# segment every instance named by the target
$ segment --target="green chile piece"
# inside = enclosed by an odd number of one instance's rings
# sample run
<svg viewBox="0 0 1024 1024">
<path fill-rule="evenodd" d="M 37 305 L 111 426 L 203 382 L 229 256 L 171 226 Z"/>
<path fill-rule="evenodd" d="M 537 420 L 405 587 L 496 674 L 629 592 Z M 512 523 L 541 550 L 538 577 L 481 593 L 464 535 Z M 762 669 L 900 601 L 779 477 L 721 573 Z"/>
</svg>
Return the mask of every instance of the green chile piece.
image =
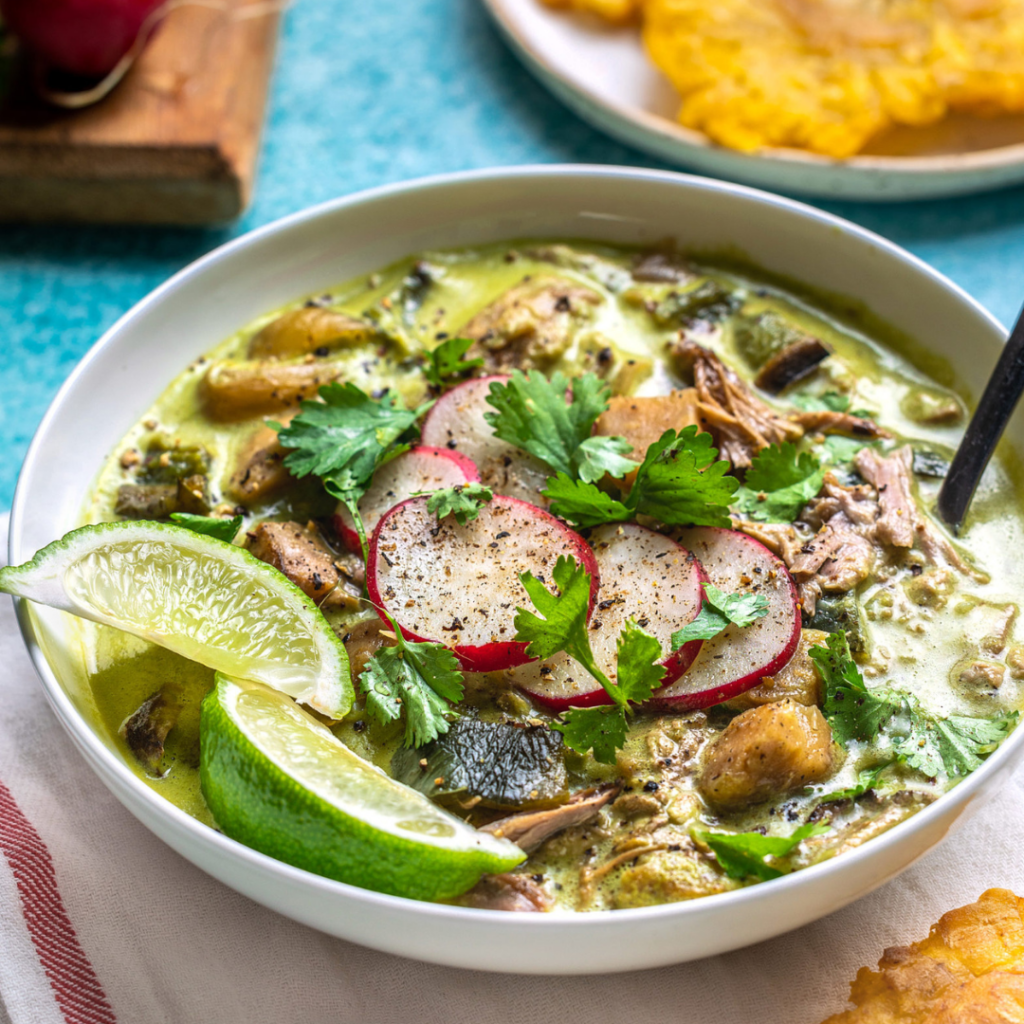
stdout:
<svg viewBox="0 0 1024 1024">
<path fill-rule="evenodd" d="M 551 806 L 566 801 L 568 792 L 561 734 L 543 726 L 524 726 L 511 723 L 491 723 L 469 718 L 461 718 L 453 722 L 448 732 L 425 746 L 415 749 L 400 749 L 392 758 L 391 773 L 394 778 L 433 798 L 463 794 L 479 798 L 482 805 L 496 807 L 534 807 Z"/>
</svg>

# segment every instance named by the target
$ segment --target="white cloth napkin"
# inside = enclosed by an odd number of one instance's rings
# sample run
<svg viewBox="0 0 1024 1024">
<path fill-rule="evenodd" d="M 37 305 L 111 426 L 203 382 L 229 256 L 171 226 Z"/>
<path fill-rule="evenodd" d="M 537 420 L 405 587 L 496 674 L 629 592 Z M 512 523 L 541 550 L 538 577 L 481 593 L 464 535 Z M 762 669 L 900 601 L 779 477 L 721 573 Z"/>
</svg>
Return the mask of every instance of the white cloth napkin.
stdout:
<svg viewBox="0 0 1024 1024">
<path fill-rule="evenodd" d="M 45 704 L 38 679 L 21 642 L 10 601 L 0 596 L 0 932 L 0 1024 L 209 1024 L 321 1024 L 505 1024 L 509 1022 L 588 1024 L 636 1019 L 704 1024 L 812 1024 L 845 1007 L 849 983 L 859 966 L 875 963 L 883 948 L 921 938 L 942 912 L 977 898 L 984 889 L 1000 885 L 1024 894 L 1024 771 L 949 841 L 895 881 L 843 911 L 776 940 L 712 959 L 652 971 L 594 977 L 534 978 L 441 968 L 382 954 L 319 934 L 260 907 L 203 874 L 160 842 L 123 809 L 86 766 Z M 0 552 L 6 552 L 6 517 L 0 517 Z"/>
</svg>

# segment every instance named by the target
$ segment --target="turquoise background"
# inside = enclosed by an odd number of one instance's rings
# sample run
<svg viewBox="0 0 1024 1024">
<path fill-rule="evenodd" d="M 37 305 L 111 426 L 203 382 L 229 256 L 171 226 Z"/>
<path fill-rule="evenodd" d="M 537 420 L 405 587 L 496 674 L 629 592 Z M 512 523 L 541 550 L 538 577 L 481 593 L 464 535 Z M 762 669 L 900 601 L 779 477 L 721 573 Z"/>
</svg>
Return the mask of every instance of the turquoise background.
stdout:
<svg viewBox="0 0 1024 1024">
<path fill-rule="evenodd" d="M 0 509 L 8 508 L 24 451 L 53 393 L 87 349 L 118 316 L 173 272 L 231 237 L 313 203 L 367 187 L 444 171 L 535 162 L 590 162 L 663 167 L 659 162 L 606 138 L 569 113 L 527 74 L 499 37 L 478 0 L 299 0 L 286 16 L 277 61 L 255 202 L 244 217 L 230 227 L 206 230 L 37 227 L 0 227 Z M 895 206 L 846 203 L 818 204 L 896 240 L 950 276 L 1008 324 L 1024 298 L 1024 190 L 1017 189 L 980 197 Z"/>
</svg>

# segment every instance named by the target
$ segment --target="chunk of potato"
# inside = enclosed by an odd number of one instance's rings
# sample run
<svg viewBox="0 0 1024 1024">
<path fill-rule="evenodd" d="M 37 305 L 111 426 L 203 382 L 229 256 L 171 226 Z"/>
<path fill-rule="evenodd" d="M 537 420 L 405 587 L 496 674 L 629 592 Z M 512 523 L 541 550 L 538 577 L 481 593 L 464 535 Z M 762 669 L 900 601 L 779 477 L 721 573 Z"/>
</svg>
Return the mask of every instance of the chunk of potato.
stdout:
<svg viewBox="0 0 1024 1024">
<path fill-rule="evenodd" d="M 648 906 L 693 899 L 737 888 L 741 884 L 730 879 L 699 854 L 692 842 L 687 840 L 678 844 L 672 849 L 653 852 L 643 856 L 636 862 L 622 871 L 619 885 L 614 897 L 615 906 L 620 909 Z M 636 852 L 643 854 L 642 848 Z"/>
<path fill-rule="evenodd" d="M 317 306 L 306 306 L 285 313 L 266 325 L 252 338 L 249 348 L 249 357 L 255 359 L 279 358 L 286 359 L 313 353 L 324 355 L 335 349 L 363 344 L 373 339 L 378 332 L 374 326 L 336 310 Z"/>
<path fill-rule="evenodd" d="M 339 364 L 326 362 L 294 363 L 279 363 L 272 361 L 245 363 L 225 361 L 212 364 L 203 381 L 200 392 L 205 412 L 211 419 L 219 421 L 234 421 L 278 412 L 316 395 L 318 388 L 339 378 L 345 372 Z"/>
<path fill-rule="evenodd" d="M 726 702 L 726 706 L 735 710 L 744 710 L 789 698 L 806 707 L 821 704 L 823 682 L 817 667 L 808 653 L 810 647 L 825 645 L 828 634 L 823 631 L 803 628 L 799 645 L 791 660 L 773 676 L 765 676 L 760 684 Z"/>
<path fill-rule="evenodd" d="M 723 809 L 733 809 L 783 796 L 826 778 L 833 772 L 834 764 L 831 729 L 818 708 L 801 705 L 790 698 L 745 711 L 734 719 L 709 748 L 698 783 L 701 792 L 711 803 Z"/>
</svg>

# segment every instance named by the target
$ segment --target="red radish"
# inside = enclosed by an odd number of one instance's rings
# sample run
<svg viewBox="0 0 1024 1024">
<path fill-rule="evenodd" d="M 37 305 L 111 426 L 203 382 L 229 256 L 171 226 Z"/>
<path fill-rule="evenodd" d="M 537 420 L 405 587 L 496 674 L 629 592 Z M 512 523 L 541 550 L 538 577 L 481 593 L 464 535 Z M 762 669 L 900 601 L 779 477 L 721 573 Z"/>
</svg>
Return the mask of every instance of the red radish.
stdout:
<svg viewBox="0 0 1024 1024">
<path fill-rule="evenodd" d="M 443 643 L 452 650 L 466 671 L 483 672 L 505 669 L 527 662 L 526 644 L 514 641 L 516 607 L 533 608 L 519 575 L 527 570 L 549 583 L 558 556 L 571 556 L 591 574 L 591 607 L 598 591 L 599 575 L 593 553 L 582 538 L 559 520 L 538 508 L 515 498 L 497 496 L 482 507 L 479 516 L 461 527 L 452 515 L 441 521 L 427 511 L 427 497 L 410 498 L 386 513 L 378 523 L 370 543 L 367 577 L 368 596 L 375 607 L 388 611 L 408 639 Z"/>
<path fill-rule="evenodd" d="M 473 462 L 460 453 L 432 447 L 417 446 L 391 460 L 376 472 L 370 487 L 358 505 L 367 534 L 371 533 L 384 513 L 406 499 L 420 492 L 437 490 L 479 480 L 479 475 Z M 356 553 L 361 553 L 361 544 L 351 514 L 342 502 L 335 509 L 334 526 L 346 548 Z"/>
<path fill-rule="evenodd" d="M 130 50 L 148 16 L 162 5 L 163 0 L 0 0 L 0 9 L 7 26 L 26 48 L 50 66 L 80 75 L 99 78 L 108 74 Z"/>
<path fill-rule="evenodd" d="M 703 596 L 701 582 L 706 579 L 698 561 L 682 546 L 666 536 L 636 524 L 601 526 L 592 532 L 591 541 L 601 578 L 597 609 L 589 627 L 591 645 L 597 664 L 613 682 L 616 678 L 617 639 L 627 620 L 631 618 L 659 640 L 667 656 L 663 662 L 667 684 L 677 680 L 700 652 L 702 641 L 692 641 L 676 652 L 671 652 L 670 635 L 692 621 L 699 613 Z M 556 711 L 612 702 L 600 685 L 577 663 L 562 652 L 551 659 L 526 665 L 510 673 L 514 683 L 543 704 Z"/>
<path fill-rule="evenodd" d="M 765 595 L 768 601 L 768 614 L 744 629 L 731 624 L 720 634 L 704 643 L 696 660 L 678 680 L 661 688 L 652 699 L 653 704 L 671 710 L 685 710 L 712 706 L 748 690 L 783 667 L 794 654 L 800 638 L 801 620 L 796 589 L 782 561 L 756 540 L 740 532 L 721 528 L 699 527 L 674 531 L 673 536 L 699 559 L 712 585 L 727 593 L 747 592 Z"/>
<path fill-rule="evenodd" d="M 545 487 L 551 472 L 542 462 L 511 444 L 494 436 L 492 427 L 484 418 L 485 414 L 496 411 L 486 401 L 492 383 L 503 383 L 509 380 L 508 376 L 497 375 L 470 380 L 454 388 L 437 401 L 427 415 L 422 428 L 422 440 L 424 444 L 457 451 L 471 459 L 479 470 L 481 482 L 498 494 L 511 496 L 544 507 L 549 503 L 540 493 Z"/>
</svg>

